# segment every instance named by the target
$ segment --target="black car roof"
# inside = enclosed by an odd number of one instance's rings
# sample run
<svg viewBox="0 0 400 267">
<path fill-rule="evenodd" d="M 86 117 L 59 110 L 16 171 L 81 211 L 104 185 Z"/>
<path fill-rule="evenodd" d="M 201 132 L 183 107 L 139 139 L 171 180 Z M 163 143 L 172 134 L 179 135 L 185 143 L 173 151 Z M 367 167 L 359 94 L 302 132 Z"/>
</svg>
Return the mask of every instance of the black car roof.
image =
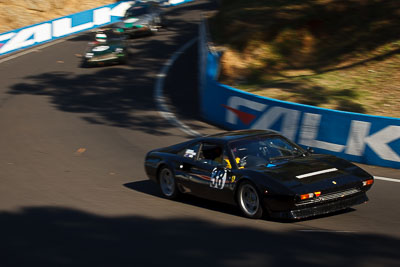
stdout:
<svg viewBox="0 0 400 267">
<path fill-rule="evenodd" d="M 218 144 L 225 144 L 237 140 L 249 138 L 257 136 L 276 135 L 281 135 L 278 133 L 273 131 L 267 130 L 253 130 L 244 130 L 228 131 L 197 138 L 180 143 L 164 148 L 158 150 L 160 151 L 166 149 L 169 151 L 173 151 L 177 152 L 187 146 L 199 142 L 208 142 Z"/>
<path fill-rule="evenodd" d="M 244 130 L 228 131 L 210 135 L 203 137 L 203 139 L 208 139 L 211 141 L 228 142 L 236 140 L 241 139 L 262 135 L 275 135 L 279 133 L 273 131 L 267 130 L 258 130 L 246 129 L 248 130 Z"/>
</svg>

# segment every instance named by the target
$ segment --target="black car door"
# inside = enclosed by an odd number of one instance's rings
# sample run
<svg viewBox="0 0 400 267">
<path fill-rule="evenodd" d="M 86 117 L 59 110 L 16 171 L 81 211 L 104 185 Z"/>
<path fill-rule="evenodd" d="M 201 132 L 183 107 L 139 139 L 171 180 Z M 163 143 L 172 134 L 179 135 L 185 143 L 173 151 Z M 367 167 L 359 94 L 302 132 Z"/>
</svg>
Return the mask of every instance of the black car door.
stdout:
<svg viewBox="0 0 400 267">
<path fill-rule="evenodd" d="M 190 182 L 193 193 L 201 197 L 224 202 L 231 202 L 232 195 L 232 191 L 230 187 L 231 181 L 231 171 L 225 166 L 227 165 L 224 156 L 225 153 L 223 145 L 215 144 L 208 142 L 202 143 L 195 163 L 190 170 Z"/>
<path fill-rule="evenodd" d="M 183 186 L 184 191 L 188 193 L 193 193 L 192 183 L 191 179 L 191 175 L 192 169 L 197 163 L 196 158 L 197 160 L 199 150 L 201 143 L 197 142 L 186 147 L 177 153 L 177 156 L 175 164 L 175 175 L 179 184 Z"/>
</svg>

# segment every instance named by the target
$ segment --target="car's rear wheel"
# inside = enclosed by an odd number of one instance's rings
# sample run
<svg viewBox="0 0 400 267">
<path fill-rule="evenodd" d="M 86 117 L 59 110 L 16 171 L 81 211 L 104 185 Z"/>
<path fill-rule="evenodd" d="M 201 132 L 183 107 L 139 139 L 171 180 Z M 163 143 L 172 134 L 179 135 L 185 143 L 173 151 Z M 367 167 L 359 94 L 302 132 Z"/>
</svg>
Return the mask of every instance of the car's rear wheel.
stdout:
<svg viewBox="0 0 400 267">
<path fill-rule="evenodd" d="M 159 175 L 159 183 L 161 191 L 164 196 L 169 199 L 173 199 L 177 197 L 178 193 L 174 175 L 170 168 L 166 167 L 164 167 L 160 170 Z"/>
<path fill-rule="evenodd" d="M 82 60 L 81 67 L 84 68 L 89 68 L 90 66 L 90 65 L 85 59 L 83 62 Z"/>
<path fill-rule="evenodd" d="M 121 58 L 120 58 L 118 62 L 120 64 L 126 64 L 127 62 L 127 58 L 125 57 Z"/>
<path fill-rule="evenodd" d="M 239 185 L 238 193 L 237 195 L 238 199 L 238 203 L 241 210 L 246 217 L 257 219 L 262 217 L 263 213 L 263 209 L 261 205 L 260 198 L 259 194 L 256 188 L 249 182 L 245 181 Z"/>
</svg>

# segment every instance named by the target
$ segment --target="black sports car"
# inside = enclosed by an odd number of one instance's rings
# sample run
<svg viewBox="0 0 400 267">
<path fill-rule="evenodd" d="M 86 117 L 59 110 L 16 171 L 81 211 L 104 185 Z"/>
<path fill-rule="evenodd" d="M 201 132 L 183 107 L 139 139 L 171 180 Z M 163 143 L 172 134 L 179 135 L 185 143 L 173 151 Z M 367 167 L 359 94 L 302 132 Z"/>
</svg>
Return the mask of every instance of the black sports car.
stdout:
<svg viewBox="0 0 400 267">
<path fill-rule="evenodd" d="M 311 149 L 305 150 L 276 132 L 261 130 L 242 130 L 222 133 L 198 138 L 190 141 L 151 151 L 147 155 L 145 159 L 145 169 L 149 178 L 159 184 L 162 193 L 166 198 L 173 199 L 182 193 L 188 193 L 208 199 L 238 205 L 245 216 L 252 218 L 259 218 L 265 213 L 273 218 L 284 218 L 299 219 L 340 210 L 369 201 L 365 192 L 370 189 L 374 181 L 374 177 L 348 161 L 329 155 L 313 154 Z"/>
</svg>

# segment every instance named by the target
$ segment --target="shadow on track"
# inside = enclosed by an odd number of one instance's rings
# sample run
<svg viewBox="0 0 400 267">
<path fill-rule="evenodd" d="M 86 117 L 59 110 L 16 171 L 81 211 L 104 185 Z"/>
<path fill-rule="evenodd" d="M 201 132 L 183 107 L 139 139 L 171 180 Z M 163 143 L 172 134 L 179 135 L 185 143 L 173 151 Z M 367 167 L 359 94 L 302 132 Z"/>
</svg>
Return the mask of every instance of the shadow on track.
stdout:
<svg viewBox="0 0 400 267">
<path fill-rule="evenodd" d="M 65 208 L 43 207 L 27 207 L 18 212 L 0 212 L 1 227 L 0 232 L 2 239 L 0 247 L 2 254 L 0 261 L 1 266 L 155 266 L 268 266 L 291 266 L 295 265 L 320 266 L 398 266 L 399 260 L 398 251 L 400 240 L 379 235 L 305 232 L 271 232 L 237 226 L 227 227 L 204 220 L 178 218 L 162 219 L 154 219 L 137 216 L 115 217 L 105 217 Z"/>
<path fill-rule="evenodd" d="M 243 217 L 238 207 L 235 206 L 198 197 L 188 194 L 181 194 L 177 200 L 179 202 L 187 205 L 199 207 L 205 209 L 227 214 L 236 216 Z M 124 184 L 124 186 L 132 190 L 150 195 L 156 197 L 163 198 L 158 185 L 153 182 L 149 180 L 142 180 L 140 181 L 132 182 Z M 289 224 L 309 221 L 336 216 L 356 211 L 356 209 L 352 208 L 348 208 L 346 209 L 330 213 L 307 218 L 299 220 L 281 219 L 271 218 L 267 216 L 264 216 L 263 220 L 279 223 L 287 223 Z M 175 201 L 175 200 L 171 200 L 165 199 L 166 203 L 169 201 Z"/>
<path fill-rule="evenodd" d="M 170 135 L 170 130 L 175 127 L 161 117 L 158 113 L 153 113 L 156 109 L 153 94 L 153 90 L 156 76 L 168 58 L 182 45 L 197 35 L 198 28 L 199 14 L 204 8 L 210 8 L 211 4 L 202 2 L 197 4 L 172 8 L 168 14 L 169 24 L 168 30 L 162 31 L 152 37 L 130 40 L 129 47 L 130 57 L 126 66 L 110 66 L 102 68 L 81 69 L 78 62 L 74 71 L 49 71 L 26 77 L 24 81 L 12 86 L 9 94 L 18 95 L 25 94 L 45 96 L 49 96 L 52 104 L 58 109 L 66 112 L 81 113 L 82 118 L 93 124 L 101 124 L 138 130 L 155 135 Z M 65 42 L 82 42 L 83 48 L 87 41 L 86 36 L 79 36 L 74 39 Z M 195 131 L 202 127 L 198 126 Z M 198 16 L 198 20 L 193 21 Z"/>
<path fill-rule="evenodd" d="M 218 212 L 237 216 L 241 216 L 239 210 L 234 206 L 228 204 L 222 203 L 200 198 L 187 194 L 182 194 L 176 201 L 187 205 L 194 206 Z M 157 197 L 163 198 L 160 192 L 158 185 L 153 182 L 149 180 L 141 180 L 143 181 L 138 181 L 124 184 L 124 186 L 135 191 L 136 191 Z M 167 205 L 168 201 L 175 201 L 171 200 L 165 199 Z"/>
</svg>

